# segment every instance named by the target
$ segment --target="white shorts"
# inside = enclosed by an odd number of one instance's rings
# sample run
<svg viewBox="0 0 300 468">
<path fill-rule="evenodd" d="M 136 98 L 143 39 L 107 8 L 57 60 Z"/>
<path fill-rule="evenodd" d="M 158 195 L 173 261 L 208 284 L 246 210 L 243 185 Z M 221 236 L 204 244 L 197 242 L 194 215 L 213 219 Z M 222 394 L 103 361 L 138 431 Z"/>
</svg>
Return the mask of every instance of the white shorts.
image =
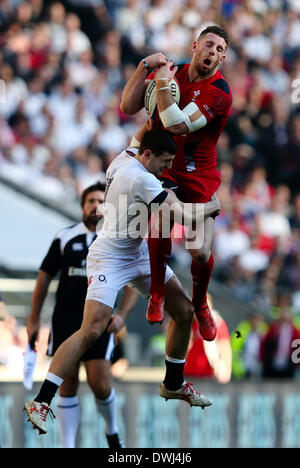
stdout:
<svg viewBox="0 0 300 468">
<path fill-rule="evenodd" d="M 148 246 L 145 241 L 137 254 L 118 254 L 115 252 L 109 254 L 103 251 L 94 251 L 90 250 L 87 259 L 87 267 L 88 287 L 86 299 L 96 300 L 112 308 L 114 308 L 118 293 L 122 288 L 126 285 L 132 288 L 140 295 L 145 298 L 149 298 L 151 282 L 150 265 Z M 166 284 L 174 274 L 173 270 L 167 265 L 165 279 Z"/>
</svg>

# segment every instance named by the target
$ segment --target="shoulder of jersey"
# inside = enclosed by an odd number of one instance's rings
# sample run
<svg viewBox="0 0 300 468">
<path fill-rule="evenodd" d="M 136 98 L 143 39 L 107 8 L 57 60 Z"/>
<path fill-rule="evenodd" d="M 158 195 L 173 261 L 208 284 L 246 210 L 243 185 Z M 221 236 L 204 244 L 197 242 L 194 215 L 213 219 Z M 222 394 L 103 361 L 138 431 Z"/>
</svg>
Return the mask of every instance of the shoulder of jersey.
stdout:
<svg viewBox="0 0 300 468">
<path fill-rule="evenodd" d="M 117 157 L 115 157 L 113 161 L 112 161 L 107 169 L 106 174 L 108 175 L 110 174 L 120 167 L 120 165 L 125 164 L 123 163 L 127 161 L 126 155 L 126 151 L 122 151 Z"/>
<path fill-rule="evenodd" d="M 176 67 L 177 65 L 178 69 L 175 75 L 176 78 L 180 78 L 183 73 L 185 72 L 189 65 L 190 64 L 177 64 L 175 65 Z"/>
<path fill-rule="evenodd" d="M 85 232 L 85 228 L 83 223 L 81 222 L 77 223 L 76 223 L 63 229 L 58 232 L 55 238 L 57 239 L 61 239 L 65 237 L 67 235 L 68 237 L 74 235 L 79 235 Z"/>
<path fill-rule="evenodd" d="M 231 91 L 229 86 L 226 80 L 221 76 L 222 77 L 219 77 L 214 81 L 211 82 L 210 85 L 215 87 L 222 91 L 226 94 L 230 96 L 231 95 Z"/>
</svg>

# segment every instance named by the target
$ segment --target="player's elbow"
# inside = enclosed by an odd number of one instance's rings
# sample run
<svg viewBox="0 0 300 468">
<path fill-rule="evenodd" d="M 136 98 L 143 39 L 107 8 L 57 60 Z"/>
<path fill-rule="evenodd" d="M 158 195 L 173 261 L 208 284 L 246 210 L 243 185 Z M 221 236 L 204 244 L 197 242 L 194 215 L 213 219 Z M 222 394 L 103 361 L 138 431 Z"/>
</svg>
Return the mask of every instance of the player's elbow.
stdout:
<svg viewBox="0 0 300 468">
<path fill-rule="evenodd" d="M 133 115 L 134 114 L 134 110 L 131 108 L 130 103 L 128 103 L 124 100 L 122 100 L 120 106 L 120 110 L 124 113 L 129 115 Z"/>
<path fill-rule="evenodd" d="M 129 115 L 133 115 L 140 111 L 142 107 L 142 105 L 141 104 L 136 102 L 132 99 L 127 98 L 123 96 L 120 105 L 120 110 L 124 113 Z"/>
<path fill-rule="evenodd" d="M 181 123 L 173 125 L 170 126 L 166 128 L 166 130 L 175 135 L 182 135 L 188 133 L 188 128 L 185 122 L 181 122 Z"/>
</svg>

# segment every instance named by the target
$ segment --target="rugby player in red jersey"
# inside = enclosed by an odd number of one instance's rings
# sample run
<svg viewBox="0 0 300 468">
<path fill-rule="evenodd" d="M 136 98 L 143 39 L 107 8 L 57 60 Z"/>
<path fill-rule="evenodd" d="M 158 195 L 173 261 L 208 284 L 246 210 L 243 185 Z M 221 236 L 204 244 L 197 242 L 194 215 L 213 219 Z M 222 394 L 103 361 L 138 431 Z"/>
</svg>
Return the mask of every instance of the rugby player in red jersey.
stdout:
<svg viewBox="0 0 300 468">
<path fill-rule="evenodd" d="M 228 84 L 220 72 L 219 67 L 224 60 L 229 42 L 227 32 L 217 26 L 211 26 L 202 31 L 197 41 L 192 44 L 193 54 L 191 63 L 174 67 L 162 53 L 153 54 L 142 60 L 123 90 L 121 108 L 125 113 L 134 114 L 144 106 L 143 98 L 150 71 L 154 70 L 152 77 L 156 80 L 157 105 L 160 119 L 164 127 L 173 134 L 178 148 L 172 168 L 165 170 L 162 176 L 165 187 L 172 188 L 185 203 L 199 202 L 203 203 L 209 201 L 221 184 L 220 173 L 217 169 L 216 145 L 229 117 L 232 103 L 232 95 Z M 207 304 L 206 295 L 214 263 L 211 251 L 214 227 L 214 218 L 207 218 L 204 225 L 204 240 L 201 247 L 189 249 L 192 257 L 191 271 L 193 279 L 193 300 L 201 334 L 204 340 L 211 341 L 216 337 L 216 328 L 214 320 Z M 171 238 L 155 238 L 149 235 L 149 244 L 152 284 L 147 316 L 150 323 L 163 321 L 164 279 L 166 264 L 171 251 Z M 168 83 L 175 76 L 180 86 L 180 101 L 178 106 L 175 102 Z"/>
</svg>

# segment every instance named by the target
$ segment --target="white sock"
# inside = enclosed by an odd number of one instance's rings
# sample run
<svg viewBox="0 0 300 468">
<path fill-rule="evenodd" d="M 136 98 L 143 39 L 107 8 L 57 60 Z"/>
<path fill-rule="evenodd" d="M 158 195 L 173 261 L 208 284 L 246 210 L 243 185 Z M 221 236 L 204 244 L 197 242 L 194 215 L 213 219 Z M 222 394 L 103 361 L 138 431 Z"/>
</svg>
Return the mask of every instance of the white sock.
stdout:
<svg viewBox="0 0 300 468">
<path fill-rule="evenodd" d="M 114 388 L 111 388 L 110 394 L 106 399 L 102 400 L 95 397 L 96 406 L 98 411 L 104 419 L 106 423 L 106 434 L 111 435 L 119 432 L 117 421 L 117 396 Z"/>
<path fill-rule="evenodd" d="M 78 398 L 77 396 L 69 397 L 65 397 L 59 396 L 57 409 L 61 432 L 63 444 L 63 448 L 75 448 L 76 441 L 76 437 L 79 425 L 80 419 L 80 410 Z"/>
<path fill-rule="evenodd" d="M 45 380 L 47 380 L 55 384 L 59 387 L 63 382 L 64 379 L 50 372 L 48 372 L 46 376 Z"/>
</svg>

